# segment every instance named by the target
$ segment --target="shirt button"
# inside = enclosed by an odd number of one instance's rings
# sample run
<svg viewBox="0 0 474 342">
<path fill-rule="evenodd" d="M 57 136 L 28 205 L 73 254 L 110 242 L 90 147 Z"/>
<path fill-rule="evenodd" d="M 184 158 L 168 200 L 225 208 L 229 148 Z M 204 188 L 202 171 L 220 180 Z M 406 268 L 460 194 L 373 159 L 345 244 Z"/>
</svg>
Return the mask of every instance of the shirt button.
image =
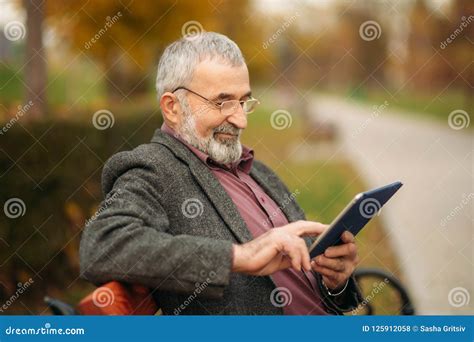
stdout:
<svg viewBox="0 0 474 342">
<path fill-rule="evenodd" d="M 261 200 L 264 204 L 265 203 L 265 199 L 262 197 L 261 196 Z"/>
</svg>

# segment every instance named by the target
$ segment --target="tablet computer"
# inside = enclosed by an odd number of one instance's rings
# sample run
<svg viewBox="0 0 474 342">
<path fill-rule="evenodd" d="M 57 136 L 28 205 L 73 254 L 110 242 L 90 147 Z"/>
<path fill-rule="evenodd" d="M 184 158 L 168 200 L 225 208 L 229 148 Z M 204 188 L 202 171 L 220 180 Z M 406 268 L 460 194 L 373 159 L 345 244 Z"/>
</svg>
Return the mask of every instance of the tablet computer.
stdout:
<svg viewBox="0 0 474 342">
<path fill-rule="evenodd" d="M 377 216 L 382 207 L 397 191 L 403 184 L 398 181 L 391 184 L 365 192 L 357 194 L 354 198 L 333 221 L 330 225 L 315 241 L 309 249 L 310 257 L 313 258 L 323 253 L 328 247 L 341 244 L 341 236 L 344 231 L 350 231 L 355 237 L 369 221 L 372 217 Z"/>
</svg>

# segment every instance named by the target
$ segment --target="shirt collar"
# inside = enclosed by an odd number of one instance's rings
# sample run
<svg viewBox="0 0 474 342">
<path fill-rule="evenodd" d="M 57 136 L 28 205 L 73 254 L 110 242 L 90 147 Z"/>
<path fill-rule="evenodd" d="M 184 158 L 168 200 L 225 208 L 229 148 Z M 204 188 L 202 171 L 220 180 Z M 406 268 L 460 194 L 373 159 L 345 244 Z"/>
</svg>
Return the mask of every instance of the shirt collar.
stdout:
<svg viewBox="0 0 474 342">
<path fill-rule="evenodd" d="M 189 149 L 203 162 L 211 169 L 221 169 L 232 170 L 239 169 L 249 175 L 253 161 L 254 157 L 254 151 L 251 149 L 243 145 L 242 148 L 242 154 L 239 160 L 233 163 L 229 164 L 221 164 L 211 159 L 209 155 L 189 144 L 170 127 L 164 122 L 162 123 L 161 130 L 166 133 L 178 140 L 182 143 Z"/>
</svg>

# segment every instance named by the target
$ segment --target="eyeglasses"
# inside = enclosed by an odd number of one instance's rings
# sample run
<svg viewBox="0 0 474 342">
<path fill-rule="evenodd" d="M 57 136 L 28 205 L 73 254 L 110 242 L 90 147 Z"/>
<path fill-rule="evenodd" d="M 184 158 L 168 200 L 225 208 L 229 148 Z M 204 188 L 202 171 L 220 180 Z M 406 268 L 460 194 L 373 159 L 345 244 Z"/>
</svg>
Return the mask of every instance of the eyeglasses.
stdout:
<svg viewBox="0 0 474 342">
<path fill-rule="evenodd" d="M 171 92 L 173 93 L 178 90 L 182 89 L 187 91 L 201 98 L 209 103 L 219 110 L 223 116 L 230 116 L 234 114 L 240 106 L 243 110 L 245 114 L 249 114 L 253 112 L 258 104 L 261 104 L 258 100 L 254 98 L 250 98 L 244 101 L 234 100 L 230 100 L 219 102 L 212 101 L 201 95 L 185 87 L 178 87 Z"/>
</svg>

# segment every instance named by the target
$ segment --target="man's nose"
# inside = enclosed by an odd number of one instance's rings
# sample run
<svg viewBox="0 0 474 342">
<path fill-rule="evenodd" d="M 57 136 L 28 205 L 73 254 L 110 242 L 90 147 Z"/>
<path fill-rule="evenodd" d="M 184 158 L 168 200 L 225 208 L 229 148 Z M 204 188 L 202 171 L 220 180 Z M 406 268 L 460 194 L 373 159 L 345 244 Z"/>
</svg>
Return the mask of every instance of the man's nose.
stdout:
<svg viewBox="0 0 474 342">
<path fill-rule="evenodd" d="M 245 129 L 247 126 L 247 115 L 244 111 L 241 105 L 239 104 L 233 113 L 233 114 L 227 117 L 227 121 L 232 124 L 236 127 L 240 129 Z"/>
</svg>

